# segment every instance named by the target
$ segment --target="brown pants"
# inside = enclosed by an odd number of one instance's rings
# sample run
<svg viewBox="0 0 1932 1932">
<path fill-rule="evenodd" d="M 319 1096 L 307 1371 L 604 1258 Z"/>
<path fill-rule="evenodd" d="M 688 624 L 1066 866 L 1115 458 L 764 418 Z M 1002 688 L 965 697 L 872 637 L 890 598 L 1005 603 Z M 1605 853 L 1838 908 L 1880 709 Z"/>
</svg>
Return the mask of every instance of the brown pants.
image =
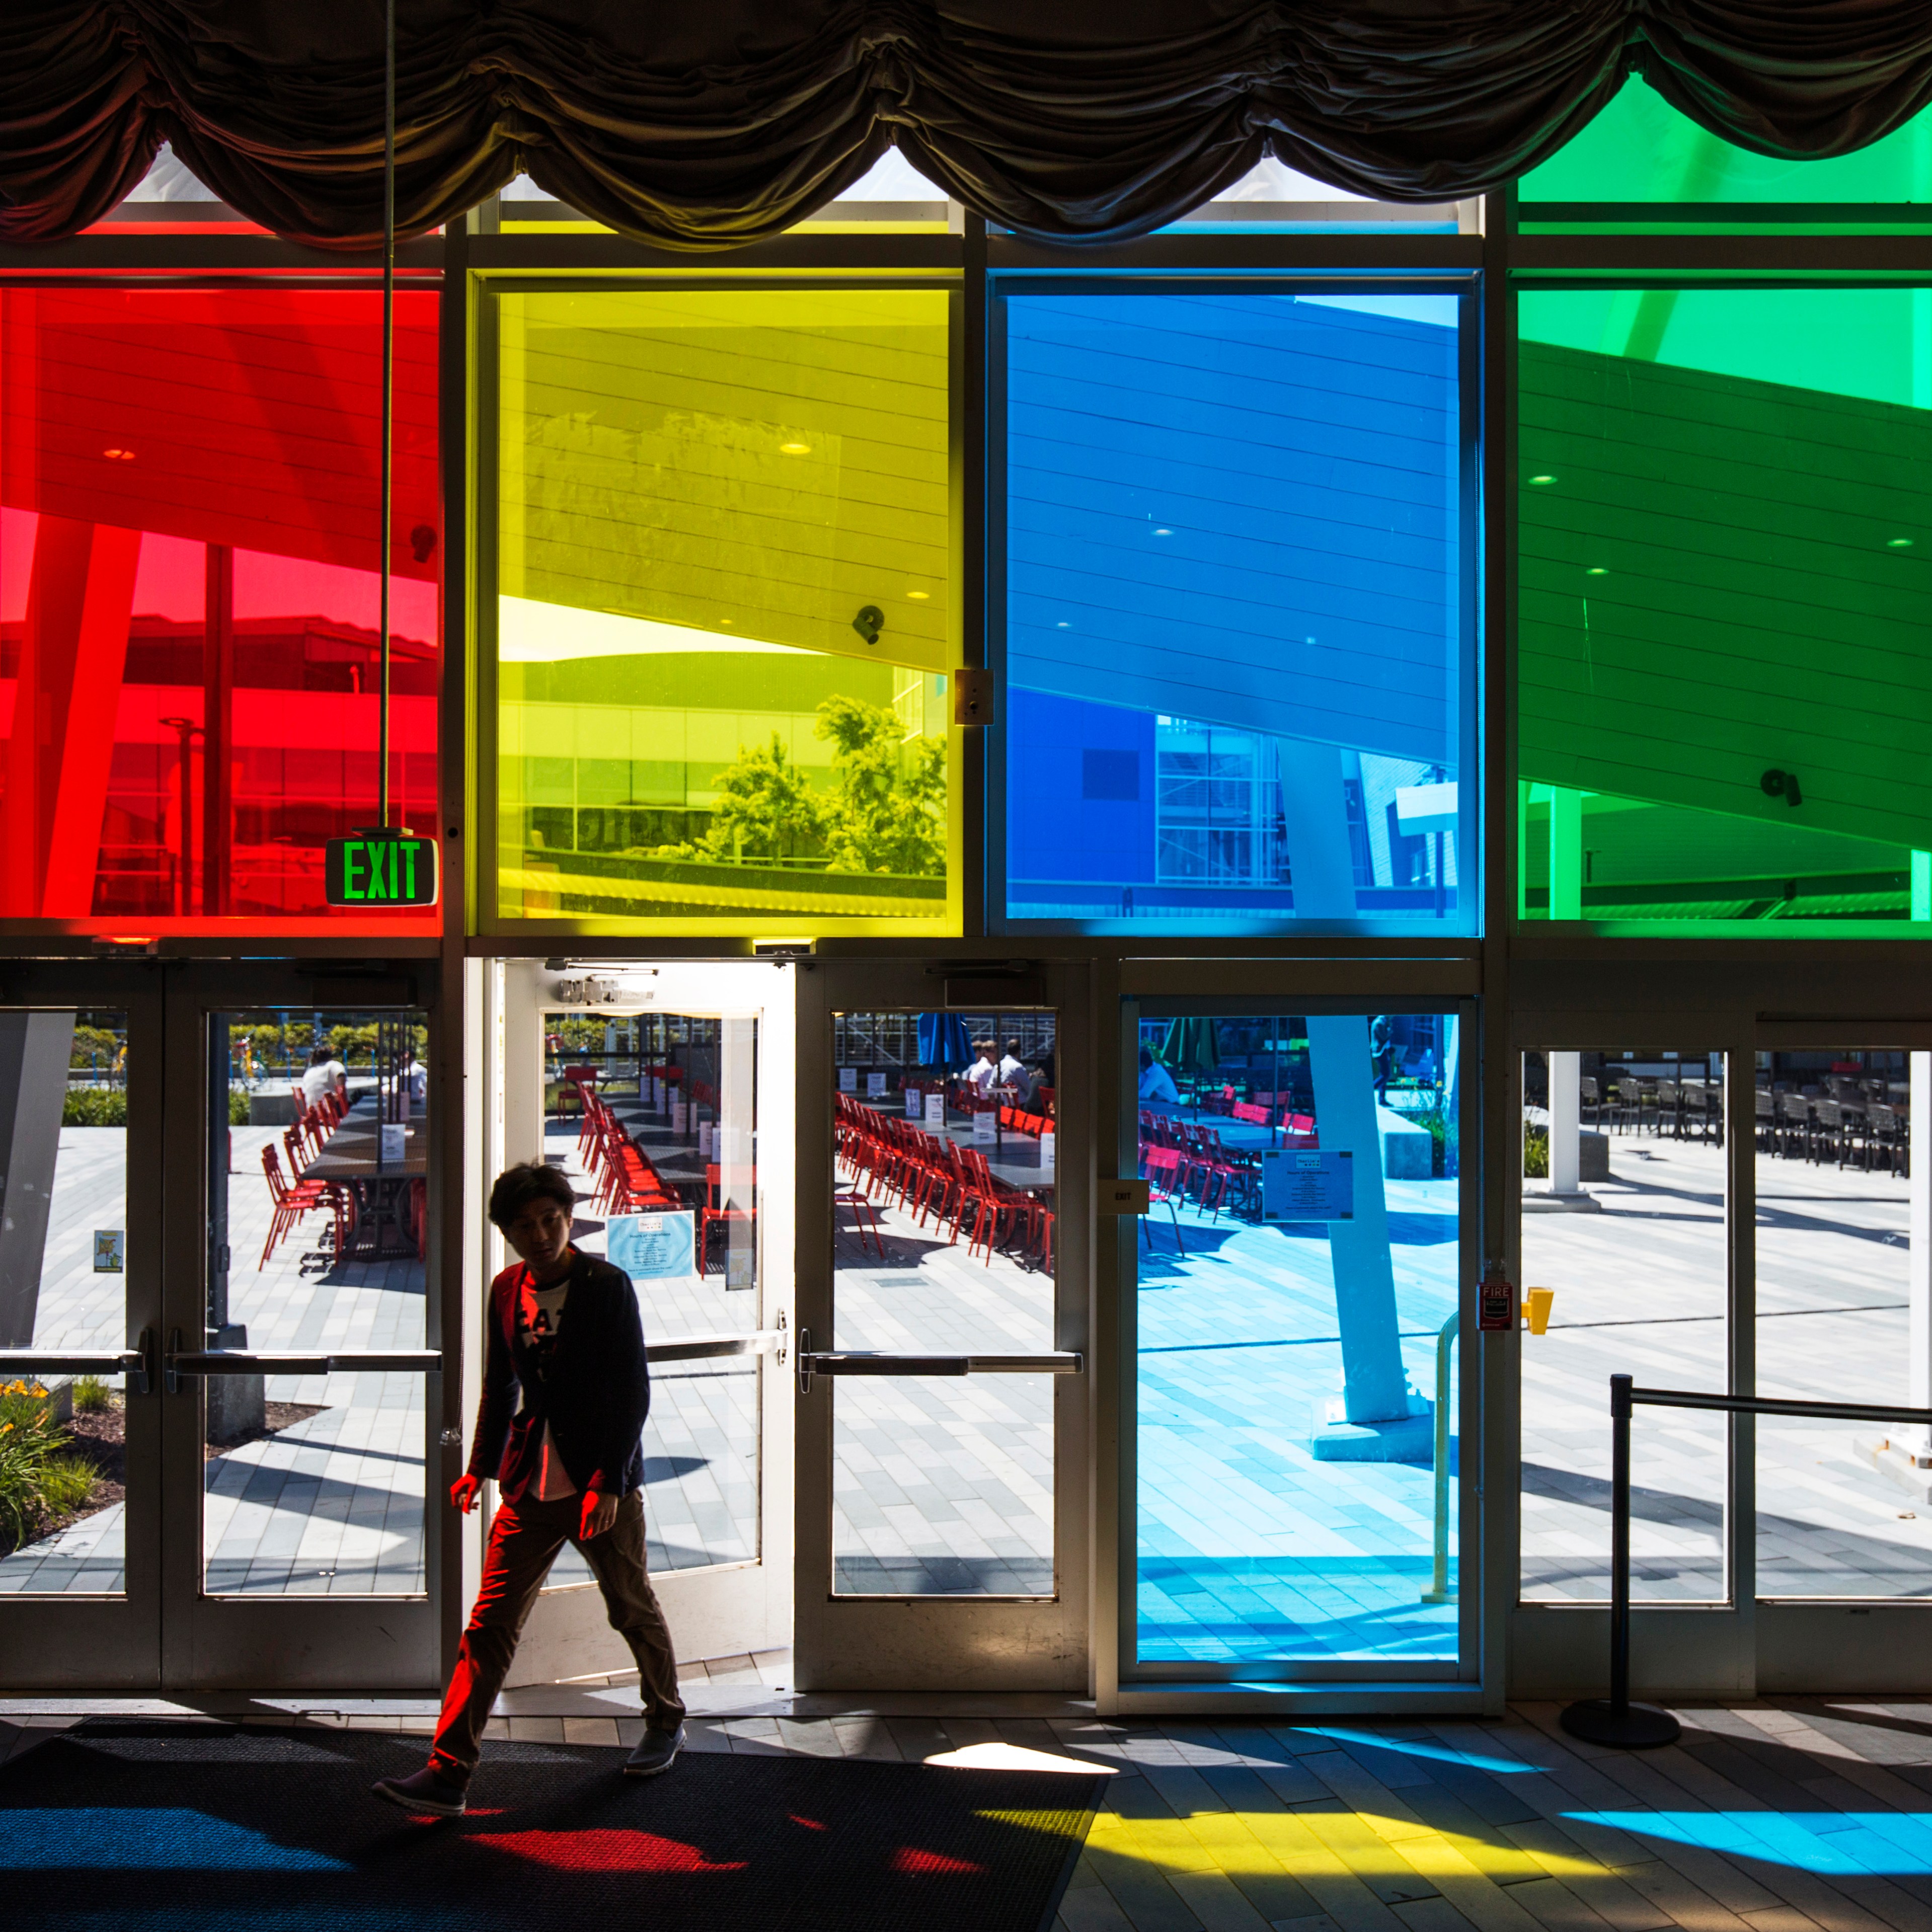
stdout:
<svg viewBox="0 0 1932 1932">
<path fill-rule="evenodd" d="M 638 1664 L 647 1721 L 669 1729 L 684 1716 L 671 1640 L 648 1576 L 641 1491 L 623 1497 L 611 1528 L 587 1540 L 579 1535 L 582 1502 L 579 1496 L 545 1503 L 529 1496 L 501 1504 L 494 1519 L 479 1590 L 445 1699 L 430 1760 L 439 1773 L 466 1780 L 479 1758 L 483 1731 L 514 1657 L 521 1630 L 555 1558 L 567 1540 L 582 1552 L 602 1592 L 611 1626 L 623 1636 Z"/>
</svg>

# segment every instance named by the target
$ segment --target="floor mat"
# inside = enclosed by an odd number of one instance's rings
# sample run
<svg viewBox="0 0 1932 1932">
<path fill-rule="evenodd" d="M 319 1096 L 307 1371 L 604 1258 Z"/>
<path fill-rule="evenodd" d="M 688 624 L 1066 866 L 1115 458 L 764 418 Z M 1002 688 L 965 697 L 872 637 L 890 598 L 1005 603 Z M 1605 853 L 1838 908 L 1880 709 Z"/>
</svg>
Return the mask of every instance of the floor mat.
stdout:
<svg viewBox="0 0 1932 1932">
<path fill-rule="evenodd" d="M 1068 1774 L 687 1751 L 665 1777 L 627 1780 L 615 1748 L 491 1742 L 470 1790 L 471 1810 L 461 1820 L 415 1821 L 369 1795 L 373 1779 L 421 1767 L 424 1741 L 388 1733 L 93 1719 L 0 1769 L 0 1884 L 10 1928 L 141 1928 L 141 1932 L 598 1932 L 631 1924 L 692 1932 L 914 1928 L 923 1932 L 1035 1932 L 1050 1923 L 1088 1827 L 1099 1779 Z"/>
</svg>

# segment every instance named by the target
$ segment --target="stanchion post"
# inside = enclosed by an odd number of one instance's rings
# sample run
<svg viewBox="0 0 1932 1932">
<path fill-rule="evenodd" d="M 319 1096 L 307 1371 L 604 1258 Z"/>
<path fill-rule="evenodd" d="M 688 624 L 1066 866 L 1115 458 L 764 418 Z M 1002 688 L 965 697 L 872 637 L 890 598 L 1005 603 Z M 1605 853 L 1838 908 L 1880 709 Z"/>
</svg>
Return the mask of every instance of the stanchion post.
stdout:
<svg viewBox="0 0 1932 1932">
<path fill-rule="evenodd" d="M 1610 1708 L 1619 1718 L 1629 1709 L 1630 1629 L 1630 1449 L 1632 1376 L 1616 1373 L 1610 1377 L 1610 1405 L 1612 1424 L 1611 1610 Z"/>
<path fill-rule="evenodd" d="M 1678 1721 L 1669 1712 L 1630 1700 L 1630 1432 L 1633 1406 L 1633 1377 L 1622 1374 L 1611 1376 L 1612 1473 L 1610 1648 L 1610 1696 L 1574 1702 L 1560 1714 L 1564 1729 L 1586 1742 L 1623 1748 L 1653 1748 L 1676 1742 L 1681 1732 Z"/>
</svg>

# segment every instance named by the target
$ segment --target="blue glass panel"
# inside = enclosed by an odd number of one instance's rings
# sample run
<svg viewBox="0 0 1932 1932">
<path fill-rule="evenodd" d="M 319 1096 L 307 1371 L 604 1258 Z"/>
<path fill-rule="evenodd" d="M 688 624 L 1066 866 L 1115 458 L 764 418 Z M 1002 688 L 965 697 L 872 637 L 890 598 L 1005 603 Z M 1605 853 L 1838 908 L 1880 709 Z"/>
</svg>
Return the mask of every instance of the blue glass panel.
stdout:
<svg viewBox="0 0 1932 1932">
<path fill-rule="evenodd" d="M 1039 292 L 1007 297 L 1006 916 L 1101 927 L 1472 930 L 1474 794 L 1468 736 L 1472 656 L 1461 622 L 1456 297 Z"/>
<path fill-rule="evenodd" d="M 1454 1015 L 1408 1013 L 1141 1019 L 1139 1160 L 1154 1203 L 1138 1236 L 1135 1661 L 1150 1674 L 1178 1662 L 1243 1669 L 1342 1660 L 1445 1665 L 1458 1656 L 1457 1322 L 1459 1266 L 1459 1022 Z"/>
</svg>

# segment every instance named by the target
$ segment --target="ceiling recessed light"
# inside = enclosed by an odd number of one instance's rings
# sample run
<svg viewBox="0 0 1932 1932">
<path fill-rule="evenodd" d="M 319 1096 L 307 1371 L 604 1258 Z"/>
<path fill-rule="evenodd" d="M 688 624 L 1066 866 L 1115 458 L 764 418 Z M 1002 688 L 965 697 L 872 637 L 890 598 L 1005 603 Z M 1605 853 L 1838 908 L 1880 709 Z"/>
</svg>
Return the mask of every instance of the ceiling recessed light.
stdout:
<svg viewBox="0 0 1932 1932">
<path fill-rule="evenodd" d="M 1060 620 L 1056 624 L 1056 628 L 1070 628 L 1070 623 L 1065 620 Z"/>
<path fill-rule="evenodd" d="M 1610 574 L 1606 568 L 1600 566 L 1592 566 L 1587 568 L 1586 574 L 1594 577 L 1604 576 Z"/>
<path fill-rule="evenodd" d="M 800 441 L 789 441 L 779 446 L 782 453 L 794 454 L 802 454 L 811 453 L 811 445 Z"/>
<path fill-rule="evenodd" d="M 110 460 L 127 461 L 135 460 L 135 453 L 132 449 L 120 447 L 110 447 L 102 452 L 103 457 Z"/>
<path fill-rule="evenodd" d="M 1528 480 L 1532 485 L 1541 486 L 1552 484 L 1558 480 L 1554 475 L 1545 473 L 1532 476 Z"/>
<path fill-rule="evenodd" d="M 931 594 L 926 590 L 915 590 L 908 591 L 906 594 L 909 599 L 917 601 L 928 601 Z"/>
<path fill-rule="evenodd" d="M 1153 533 L 1157 536 L 1170 536 L 1174 533 L 1172 528 L 1166 527 L 1157 527 Z"/>
<path fill-rule="evenodd" d="M 1912 547 L 1914 540 L 1908 537 L 1896 537 L 1888 541 L 1887 547 L 1894 549 L 1904 549 Z"/>
</svg>

